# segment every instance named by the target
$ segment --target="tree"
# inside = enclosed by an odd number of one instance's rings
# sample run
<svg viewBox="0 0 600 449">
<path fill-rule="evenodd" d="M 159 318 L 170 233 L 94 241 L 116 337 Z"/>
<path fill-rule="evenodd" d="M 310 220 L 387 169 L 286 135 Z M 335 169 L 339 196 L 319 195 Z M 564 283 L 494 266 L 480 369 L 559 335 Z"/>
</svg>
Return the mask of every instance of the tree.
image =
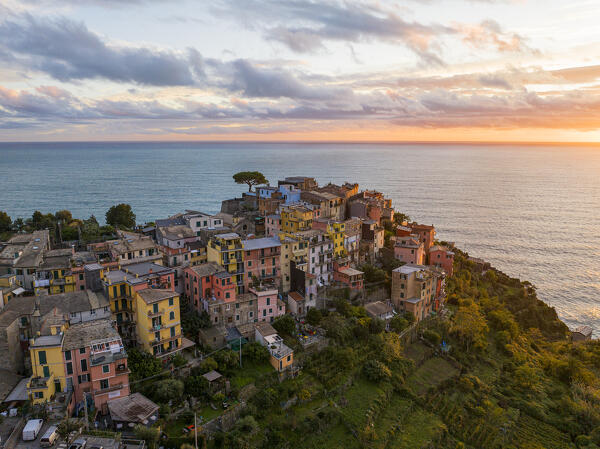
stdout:
<svg viewBox="0 0 600 449">
<path fill-rule="evenodd" d="M 283 316 L 276 319 L 273 323 L 273 327 L 280 333 L 289 335 L 294 336 L 296 332 L 296 325 L 295 321 L 291 315 L 287 314 Z"/>
<path fill-rule="evenodd" d="M 393 317 L 390 321 L 390 328 L 395 332 L 399 333 L 409 326 L 409 322 L 403 317 L 403 315 L 398 314 Z"/>
<path fill-rule="evenodd" d="M 131 371 L 130 379 L 136 380 L 137 379 L 142 379 L 153 376 L 159 373 L 163 370 L 161 361 L 150 354 L 141 351 L 135 348 L 128 349 L 128 366 Z"/>
<path fill-rule="evenodd" d="M 256 185 L 265 184 L 269 181 L 265 178 L 263 174 L 257 171 L 242 171 L 244 172 L 239 172 L 233 175 L 234 181 L 239 184 L 248 184 L 248 191 L 251 192 L 252 186 Z"/>
<path fill-rule="evenodd" d="M 109 225 L 126 229 L 131 229 L 135 227 L 135 223 L 136 217 L 132 210 L 131 205 L 122 203 L 111 207 L 106 213 L 106 221 Z"/>
<path fill-rule="evenodd" d="M 184 389 L 185 393 L 190 395 L 194 397 L 199 397 L 203 395 L 208 392 L 209 388 L 209 384 L 207 379 L 201 375 L 195 376 L 186 377 L 184 381 Z"/>
<path fill-rule="evenodd" d="M 12 228 L 12 222 L 11 218 L 6 212 L 2 211 L 0 211 L 0 233 L 10 232 Z"/>
<path fill-rule="evenodd" d="M 56 211 L 55 216 L 56 220 L 62 223 L 62 224 L 66 224 L 70 223 L 73 219 L 72 214 L 70 211 L 66 210 L 61 210 L 57 212 Z"/>
<path fill-rule="evenodd" d="M 390 379 L 392 374 L 390 369 L 383 363 L 379 361 L 375 360 L 368 360 L 363 369 L 365 376 L 370 380 L 374 382 L 380 382 L 384 380 Z"/>
<path fill-rule="evenodd" d="M 268 362 L 270 355 L 266 347 L 263 346 L 257 342 L 252 342 L 247 344 L 243 348 L 243 357 L 248 358 L 251 360 L 258 362 Z"/>
<path fill-rule="evenodd" d="M 454 316 L 452 325 L 450 331 L 460 339 L 468 353 L 472 346 L 478 349 L 483 349 L 487 344 L 485 337 L 488 327 L 486 321 L 477 304 L 471 303 L 460 306 Z"/>
<path fill-rule="evenodd" d="M 309 309 L 306 316 L 306 321 L 310 324 L 314 326 L 318 326 L 322 319 L 322 313 L 319 309 L 312 307 L 314 308 Z"/>
<path fill-rule="evenodd" d="M 174 379 L 165 379 L 158 382 L 154 385 L 154 396 L 158 402 L 167 403 L 172 400 L 176 403 L 181 400 L 184 390 L 184 385 L 182 381 Z"/>
<path fill-rule="evenodd" d="M 86 241 L 92 241 L 98 238 L 100 234 L 99 224 L 95 216 L 91 215 L 88 219 L 83 221 L 81 228 L 82 239 Z"/>
</svg>

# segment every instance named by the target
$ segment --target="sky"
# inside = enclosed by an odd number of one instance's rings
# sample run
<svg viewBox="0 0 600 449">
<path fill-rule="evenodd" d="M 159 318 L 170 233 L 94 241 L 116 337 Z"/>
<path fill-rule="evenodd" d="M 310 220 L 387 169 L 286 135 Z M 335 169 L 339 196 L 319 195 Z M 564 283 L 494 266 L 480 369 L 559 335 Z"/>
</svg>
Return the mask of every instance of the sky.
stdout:
<svg viewBox="0 0 600 449">
<path fill-rule="evenodd" d="M 0 141 L 203 140 L 466 141 L 600 142 L 600 0 L 415 0 L 398 1 L 326 0 L 0 0 Z"/>
</svg>

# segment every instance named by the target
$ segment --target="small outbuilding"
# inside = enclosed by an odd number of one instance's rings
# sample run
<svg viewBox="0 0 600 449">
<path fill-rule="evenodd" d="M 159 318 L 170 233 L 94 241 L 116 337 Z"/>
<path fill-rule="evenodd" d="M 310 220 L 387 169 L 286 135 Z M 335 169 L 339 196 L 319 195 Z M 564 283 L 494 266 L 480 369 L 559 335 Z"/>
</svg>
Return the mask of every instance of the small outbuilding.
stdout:
<svg viewBox="0 0 600 449">
<path fill-rule="evenodd" d="M 577 327 L 575 330 L 571 331 L 572 338 L 573 342 L 587 341 L 591 340 L 593 330 L 590 326 L 584 325 Z"/>
<path fill-rule="evenodd" d="M 212 394 L 220 391 L 223 389 L 225 380 L 223 376 L 218 372 L 216 370 L 212 370 L 202 375 L 208 382 L 209 386 L 209 390 Z"/>
<path fill-rule="evenodd" d="M 132 428 L 136 425 L 140 424 L 146 426 L 152 426 L 158 419 L 158 415 L 159 406 L 141 394 L 139 393 L 133 393 L 126 397 L 115 399 L 108 402 L 108 407 L 113 426 L 118 430 L 125 428 Z"/>
</svg>

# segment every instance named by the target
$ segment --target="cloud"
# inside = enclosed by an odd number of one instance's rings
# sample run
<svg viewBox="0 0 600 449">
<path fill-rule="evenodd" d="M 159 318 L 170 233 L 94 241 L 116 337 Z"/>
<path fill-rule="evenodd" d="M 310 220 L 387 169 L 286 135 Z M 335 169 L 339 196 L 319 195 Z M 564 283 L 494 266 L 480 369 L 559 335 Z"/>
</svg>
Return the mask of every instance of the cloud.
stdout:
<svg viewBox="0 0 600 449">
<path fill-rule="evenodd" d="M 29 15 L 23 15 L 18 18 L 0 23 L 0 54 L 6 53 L 10 54 L 28 68 L 44 72 L 61 81 L 68 81 L 101 78 L 117 82 L 129 82 L 145 85 L 164 86 L 193 85 L 204 77 L 202 59 L 198 52 L 191 49 L 184 52 L 177 52 L 146 47 L 127 47 L 112 45 L 105 42 L 97 35 L 91 32 L 84 24 L 63 18 L 53 19 L 39 19 Z"/>
<path fill-rule="evenodd" d="M 237 60 L 231 63 L 233 71 L 233 78 L 231 84 L 227 87 L 231 90 L 240 92 L 247 97 L 278 98 L 283 97 L 307 100 L 330 100 L 345 96 L 347 97 L 353 95 L 350 89 L 319 87 L 312 86 L 302 82 L 288 72 L 283 70 L 276 70 L 268 68 L 259 67 L 246 60 Z"/>
<path fill-rule="evenodd" d="M 487 48 L 491 47 L 502 53 L 511 52 L 518 52 L 539 53 L 539 51 L 528 46 L 525 38 L 516 33 L 506 32 L 501 27 L 496 21 L 488 19 L 477 25 L 473 25 L 459 24 L 455 25 L 457 32 L 462 35 L 462 40 L 473 48 Z"/>
<path fill-rule="evenodd" d="M 444 64 L 436 51 L 435 40 L 437 36 L 455 32 L 452 28 L 437 24 L 424 24 L 405 20 L 393 11 L 382 8 L 376 3 L 293 0 L 280 1 L 276 0 L 247 0 L 241 12 L 238 3 L 232 0 L 224 0 L 221 16 L 234 14 L 241 18 L 244 23 L 262 23 L 266 39 L 281 43 L 293 51 L 301 53 L 312 52 L 324 47 L 326 41 L 362 42 L 374 40 L 401 43 L 414 52 L 423 62 L 436 65 Z"/>
</svg>

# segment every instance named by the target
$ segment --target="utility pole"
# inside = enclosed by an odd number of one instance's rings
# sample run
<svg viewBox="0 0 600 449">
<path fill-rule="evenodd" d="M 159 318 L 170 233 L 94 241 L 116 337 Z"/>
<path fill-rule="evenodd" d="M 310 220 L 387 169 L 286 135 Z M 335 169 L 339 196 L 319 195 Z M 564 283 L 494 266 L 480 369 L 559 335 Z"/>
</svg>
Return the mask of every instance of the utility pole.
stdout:
<svg viewBox="0 0 600 449">
<path fill-rule="evenodd" d="M 86 430 L 89 430 L 88 409 L 87 411 L 87 392 L 84 392 L 83 394 L 84 404 L 84 408 L 85 422 Z"/>
<path fill-rule="evenodd" d="M 197 426 L 196 417 L 196 413 L 194 413 L 194 427 L 195 445 L 195 449 L 198 449 L 197 438 Z"/>
</svg>

